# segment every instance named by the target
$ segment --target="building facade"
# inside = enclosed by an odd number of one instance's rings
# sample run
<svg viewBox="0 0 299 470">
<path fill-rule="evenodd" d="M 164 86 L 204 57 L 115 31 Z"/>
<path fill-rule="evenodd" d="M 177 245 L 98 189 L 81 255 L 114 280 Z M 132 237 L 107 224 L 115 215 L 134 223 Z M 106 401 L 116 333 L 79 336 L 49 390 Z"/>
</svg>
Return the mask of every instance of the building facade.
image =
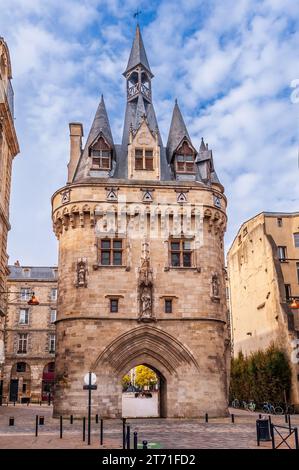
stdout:
<svg viewBox="0 0 299 470">
<path fill-rule="evenodd" d="M 13 158 L 18 154 L 19 150 L 18 142 L 14 125 L 13 95 L 13 91 L 11 83 L 12 75 L 9 51 L 6 43 L 2 37 L 0 37 L 0 397 L 2 394 L 4 354 L 4 326 L 7 307 L 7 292 L 6 280 L 8 273 L 7 264 L 8 260 L 7 251 L 7 236 L 10 228 L 9 217 L 9 207 L 11 180 L 12 162 Z"/>
<path fill-rule="evenodd" d="M 202 140 L 199 150 L 194 147 L 177 102 L 174 107 L 167 145 L 163 145 L 152 101 L 152 72 L 149 64 L 138 25 L 125 74 L 126 84 L 126 107 L 122 141 L 119 145 L 114 142 L 104 101 L 102 97 L 85 144 L 82 145 L 83 128 L 81 123 L 70 123 L 70 155 L 67 184 L 52 196 L 52 214 L 55 233 L 59 241 L 58 308 L 54 415 L 84 415 L 86 411 L 86 392 L 83 388 L 83 376 L 91 370 L 98 376 L 97 390 L 93 392 L 93 412 L 105 417 L 121 417 L 121 379 L 130 369 L 141 364 L 147 365 L 159 375 L 160 387 L 159 415 L 163 417 L 197 417 L 207 412 L 211 415 L 225 415 L 227 411 L 229 360 L 230 353 L 225 292 L 223 238 L 226 226 L 226 197 L 215 171 L 212 152 Z"/>
<path fill-rule="evenodd" d="M 4 400 L 21 402 L 47 400 L 50 394 L 52 400 L 54 389 L 54 367 L 56 338 L 55 337 L 55 329 L 57 298 L 57 267 L 26 267 L 18 266 L 9 266 L 10 273 L 7 282 L 9 291 L 8 304 L 5 326 L 5 356 L 3 394 Z M 38 300 L 40 305 L 28 305 L 33 292 Z"/>
<path fill-rule="evenodd" d="M 257 215 L 242 225 L 228 253 L 228 270 L 230 289 L 230 305 L 232 317 L 232 324 L 234 351 L 236 357 L 241 350 L 246 355 L 259 349 L 263 350 L 271 344 L 275 344 L 285 351 L 290 361 L 292 372 L 292 388 L 290 401 L 299 407 L 299 375 L 298 356 L 296 350 L 299 337 L 299 309 L 291 309 L 290 304 L 295 297 L 299 298 L 299 213 L 269 213 L 265 212 Z"/>
</svg>

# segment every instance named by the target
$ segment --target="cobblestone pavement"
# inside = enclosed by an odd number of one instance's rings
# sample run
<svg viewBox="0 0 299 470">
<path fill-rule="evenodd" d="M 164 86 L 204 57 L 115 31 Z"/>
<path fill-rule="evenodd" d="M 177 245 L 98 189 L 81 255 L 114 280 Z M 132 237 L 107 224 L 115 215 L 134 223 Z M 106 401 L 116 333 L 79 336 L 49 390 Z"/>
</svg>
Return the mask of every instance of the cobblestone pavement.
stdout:
<svg viewBox="0 0 299 470">
<path fill-rule="evenodd" d="M 53 408 L 46 405 L 41 406 L 35 405 L 26 406 L 22 405 L 0 406 L 0 449 L 24 448 L 104 448 L 109 449 L 122 447 L 122 420 L 104 420 L 104 445 L 100 447 L 100 424 L 96 424 L 94 418 L 92 422 L 92 431 L 91 446 L 87 446 L 87 441 L 82 442 L 82 420 L 75 420 L 72 425 L 68 419 L 63 419 L 63 438 L 59 438 L 59 420 L 51 418 Z M 126 423 L 131 425 L 131 433 L 137 430 L 139 441 L 146 440 L 150 443 L 156 443 L 159 448 L 195 449 L 201 449 L 205 448 L 210 449 L 224 448 L 229 449 L 257 449 L 256 440 L 256 421 L 259 413 L 253 413 L 243 410 L 230 410 L 235 416 L 235 424 L 231 423 L 231 418 L 214 418 L 205 423 L 203 418 L 191 420 L 179 419 L 128 419 Z M 35 437 L 35 415 L 45 416 L 45 424 L 39 427 L 39 436 Z M 285 425 L 284 416 L 272 416 L 273 424 Z M 291 417 L 292 426 L 299 426 L 299 415 Z M 271 448 L 271 442 L 262 442 L 260 448 Z M 15 426 L 8 426 L 9 417 L 15 417 Z"/>
</svg>

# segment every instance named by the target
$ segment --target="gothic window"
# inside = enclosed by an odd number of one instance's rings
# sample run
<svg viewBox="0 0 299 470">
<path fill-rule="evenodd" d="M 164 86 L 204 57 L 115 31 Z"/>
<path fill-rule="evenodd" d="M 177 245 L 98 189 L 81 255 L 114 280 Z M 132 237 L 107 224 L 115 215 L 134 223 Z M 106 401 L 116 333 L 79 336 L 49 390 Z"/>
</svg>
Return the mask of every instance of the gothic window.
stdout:
<svg viewBox="0 0 299 470">
<path fill-rule="evenodd" d="M 134 96 L 138 91 L 138 74 L 135 70 L 134 72 L 132 72 L 128 79 L 127 86 L 127 90 L 128 98 L 130 98 Z"/>
<path fill-rule="evenodd" d="M 142 72 L 141 77 L 141 92 L 148 98 L 150 98 L 150 82 L 148 77 L 146 73 L 144 72 Z"/>
<path fill-rule="evenodd" d="M 191 241 L 183 239 L 179 239 L 175 240 L 170 240 L 170 262 L 172 267 L 192 267 L 192 256 Z"/>
<path fill-rule="evenodd" d="M 27 353 L 28 341 L 28 335 L 27 333 L 25 334 L 19 334 L 18 337 L 18 349 L 17 353 L 19 354 L 23 354 Z"/>
<path fill-rule="evenodd" d="M 116 239 L 102 239 L 100 242 L 100 264 L 104 266 L 114 265 L 117 266 L 121 266 L 122 264 L 123 251 L 122 240 Z"/>
<path fill-rule="evenodd" d="M 19 316 L 19 324 L 23 324 L 28 325 L 29 321 L 29 309 L 20 309 Z"/>
<path fill-rule="evenodd" d="M 147 170 L 152 171 L 154 170 L 153 157 L 153 149 L 137 148 L 135 150 L 135 170 Z"/>
<path fill-rule="evenodd" d="M 90 147 L 89 152 L 92 159 L 92 170 L 111 170 L 111 164 L 112 150 L 110 146 L 106 143 L 103 137 L 100 137 L 94 145 Z"/>
<path fill-rule="evenodd" d="M 190 147 L 186 141 L 182 144 L 182 145 L 176 152 L 175 156 L 176 168 L 176 172 L 179 173 L 189 173 L 193 174 L 196 172 L 195 169 L 195 154 L 194 150 Z"/>
</svg>

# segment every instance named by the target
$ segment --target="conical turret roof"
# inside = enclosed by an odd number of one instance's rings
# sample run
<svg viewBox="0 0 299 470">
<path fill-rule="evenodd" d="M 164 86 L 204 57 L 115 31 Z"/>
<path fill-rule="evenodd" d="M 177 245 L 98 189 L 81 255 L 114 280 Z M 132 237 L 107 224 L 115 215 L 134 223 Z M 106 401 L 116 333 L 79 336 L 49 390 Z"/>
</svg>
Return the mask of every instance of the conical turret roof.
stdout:
<svg viewBox="0 0 299 470">
<path fill-rule="evenodd" d="M 173 111 L 171 123 L 169 133 L 167 145 L 167 150 L 169 161 L 170 161 L 172 157 L 174 152 L 184 137 L 185 137 L 191 142 L 184 120 L 181 113 L 181 112 L 176 99 L 175 104 Z"/>
<path fill-rule="evenodd" d="M 138 65 L 140 64 L 146 68 L 149 73 L 153 76 L 148 61 L 145 49 L 143 42 L 139 25 L 137 24 L 135 35 L 127 66 L 125 71 L 123 75 L 126 75 L 130 70 L 134 68 Z"/>
</svg>

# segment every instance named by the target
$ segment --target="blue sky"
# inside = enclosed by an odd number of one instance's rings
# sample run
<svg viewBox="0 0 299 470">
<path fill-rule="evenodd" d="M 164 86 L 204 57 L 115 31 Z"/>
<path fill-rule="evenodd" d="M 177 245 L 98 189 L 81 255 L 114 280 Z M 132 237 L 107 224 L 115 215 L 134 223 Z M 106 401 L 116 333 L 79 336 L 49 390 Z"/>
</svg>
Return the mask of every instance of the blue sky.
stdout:
<svg viewBox="0 0 299 470">
<path fill-rule="evenodd" d="M 132 15 L 137 8 L 143 12 L 139 19 L 150 65 L 155 76 L 153 83 L 154 103 L 164 144 L 167 139 L 174 99 L 178 98 L 193 144 L 198 147 L 202 136 L 213 151 L 217 173 L 225 187 L 229 205 L 228 209 L 229 223 L 225 242 L 228 248 L 241 222 L 261 211 L 299 211 L 298 130 L 299 103 L 291 99 L 291 82 L 299 78 L 298 46 L 299 42 L 299 3 L 292 0 L 216 0 L 129 1 L 109 0 L 0 0 L 0 33 L 8 43 L 11 55 L 15 96 L 15 120 L 21 151 L 14 161 L 10 216 L 12 227 L 9 237 L 9 263 L 18 259 L 24 265 L 45 265 L 57 263 L 57 243 L 52 232 L 50 199 L 53 192 L 65 184 L 69 151 L 69 121 L 83 122 L 86 137 L 101 94 L 104 94 L 115 142 L 120 142 L 125 106 L 125 81 L 122 75 L 128 59 L 136 23 Z"/>
</svg>

